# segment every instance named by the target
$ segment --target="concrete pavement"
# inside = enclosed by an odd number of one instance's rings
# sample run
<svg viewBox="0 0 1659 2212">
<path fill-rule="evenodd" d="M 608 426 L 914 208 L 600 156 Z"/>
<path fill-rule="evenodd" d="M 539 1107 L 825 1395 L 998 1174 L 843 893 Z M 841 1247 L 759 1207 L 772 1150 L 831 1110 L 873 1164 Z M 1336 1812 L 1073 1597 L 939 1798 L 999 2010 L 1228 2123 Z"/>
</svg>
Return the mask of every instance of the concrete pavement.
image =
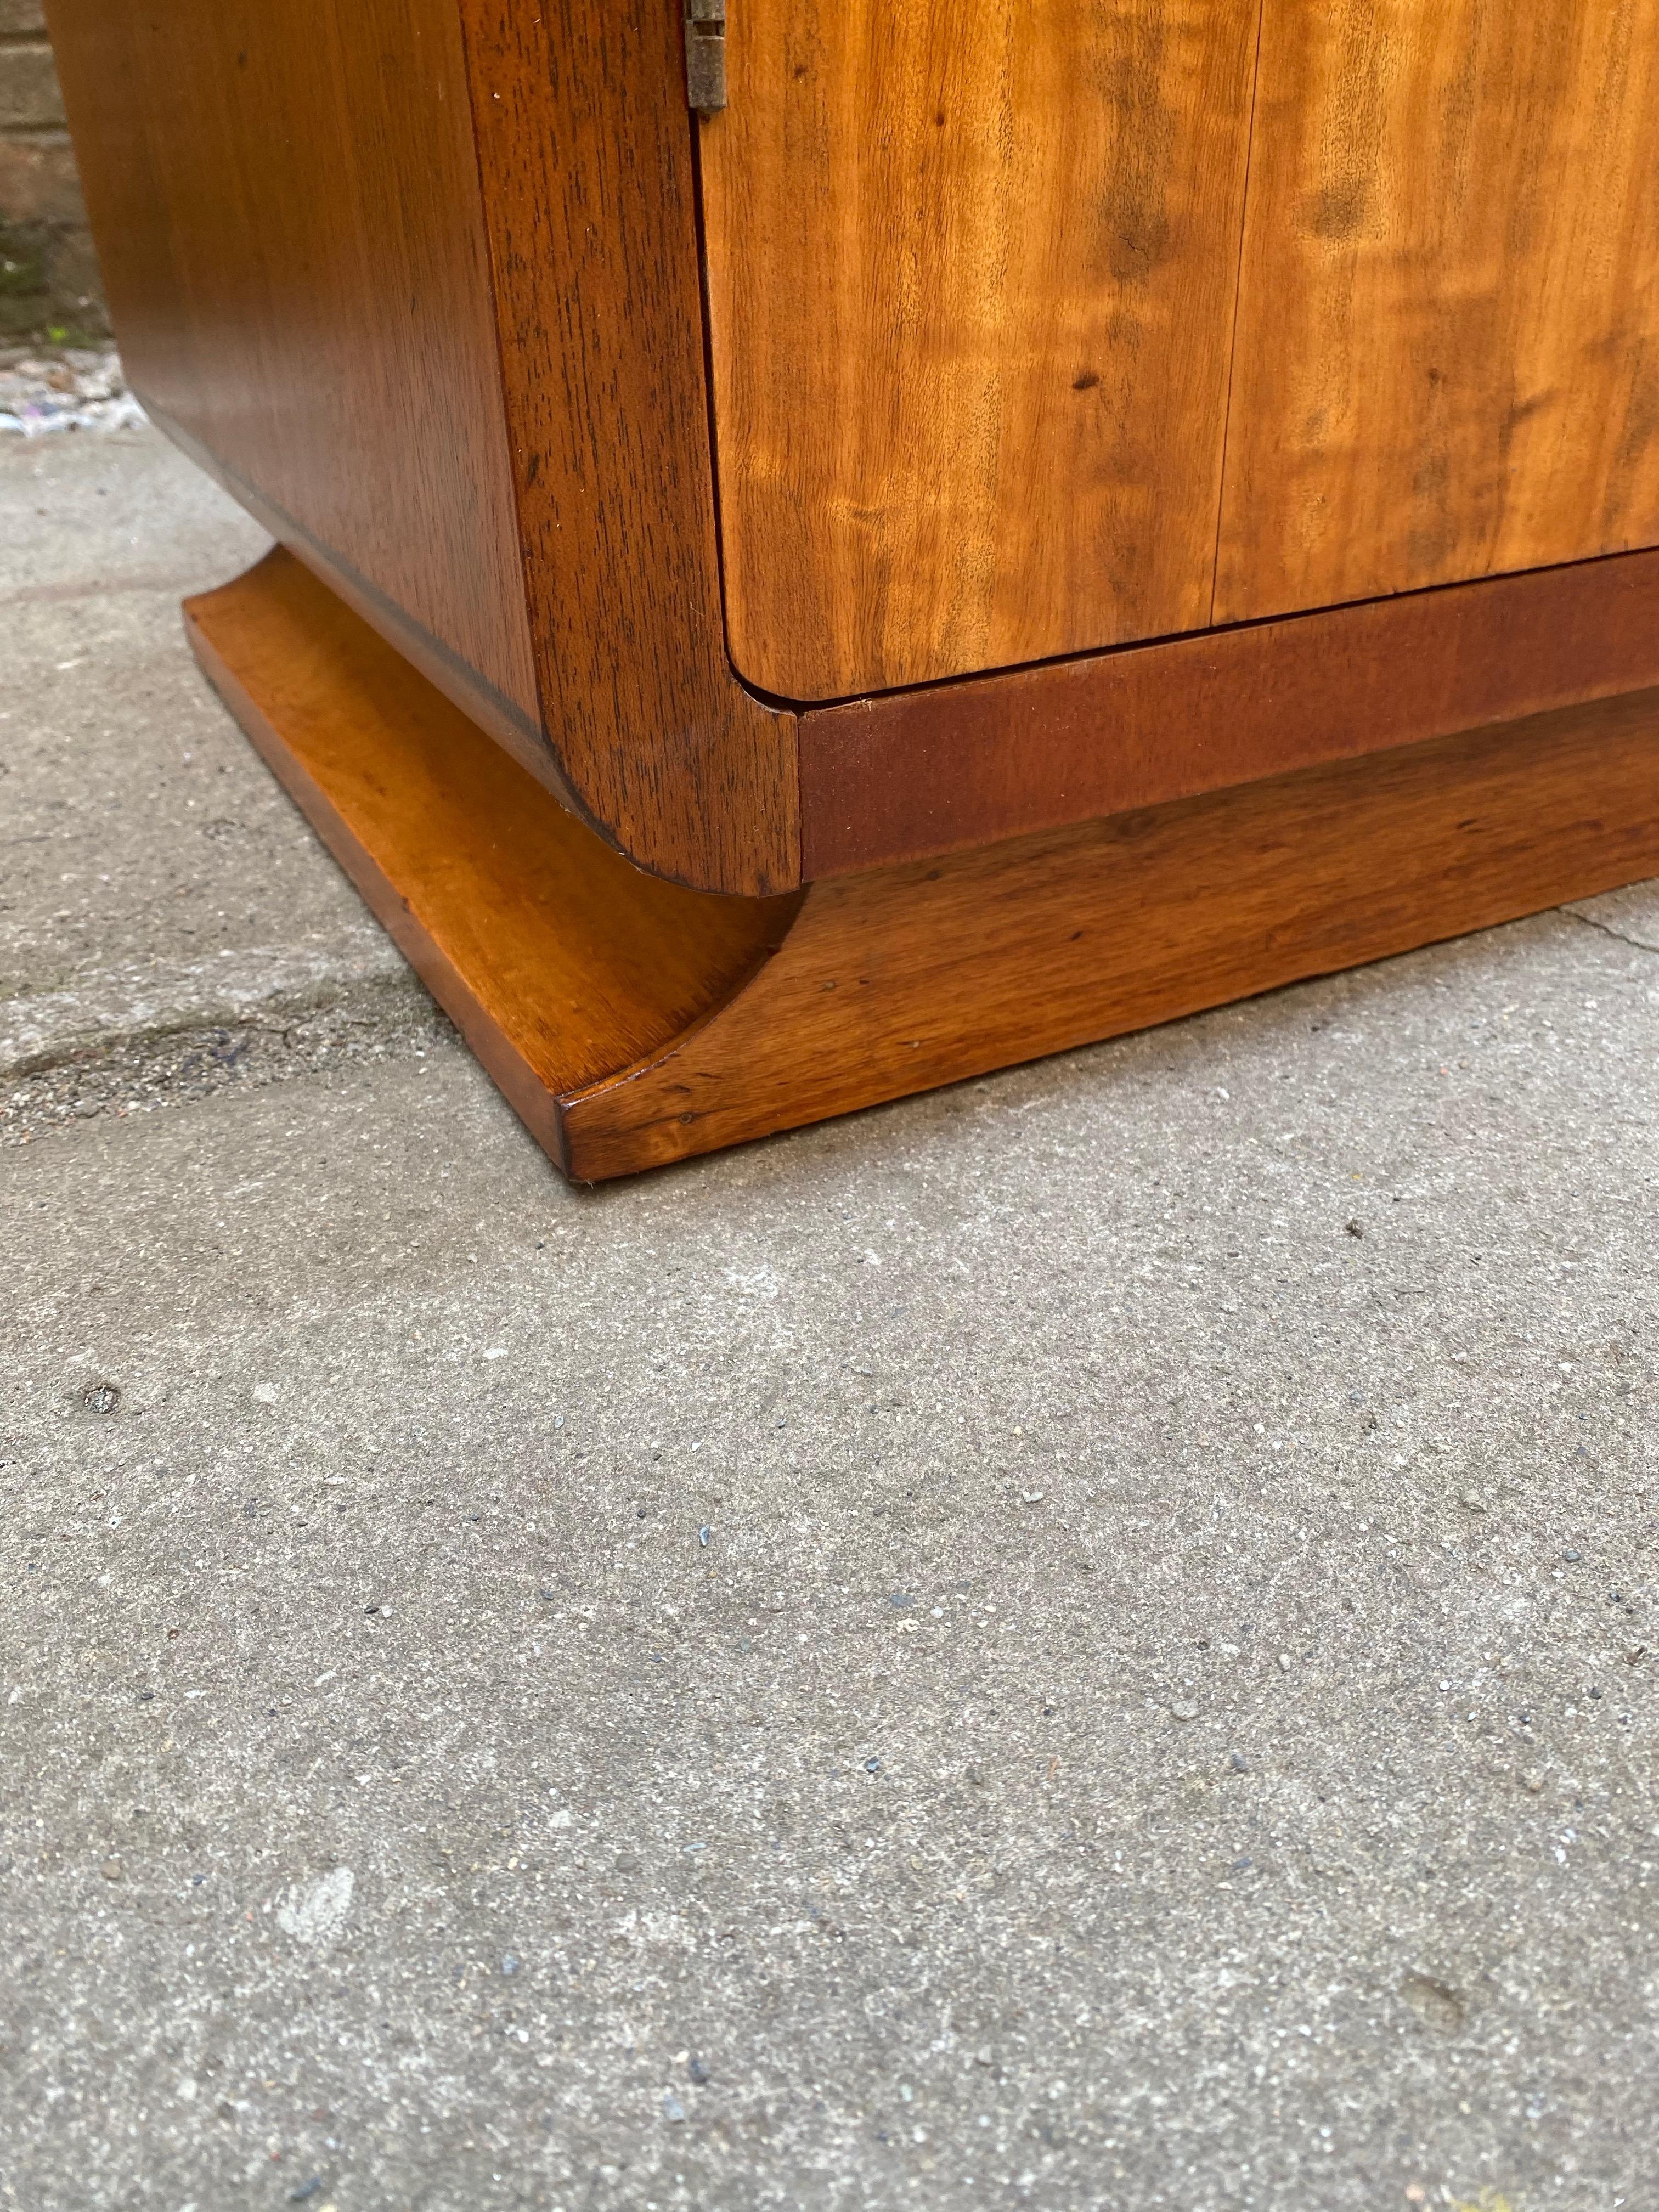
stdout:
<svg viewBox="0 0 1659 2212">
<path fill-rule="evenodd" d="M 0 2203 L 76 2209 L 950 2207 L 1584 2212 L 1659 2205 L 1659 1796 L 1656 1795 L 1655 1211 L 1659 894 L 1653 887 L 597 1194 L 558 1182 L 197 678 L 175 600 L 253 557 L 259 533 L 149 432 L 0 441 L 0 550 L 7 617 L 0 731 Z"/>
</svg>

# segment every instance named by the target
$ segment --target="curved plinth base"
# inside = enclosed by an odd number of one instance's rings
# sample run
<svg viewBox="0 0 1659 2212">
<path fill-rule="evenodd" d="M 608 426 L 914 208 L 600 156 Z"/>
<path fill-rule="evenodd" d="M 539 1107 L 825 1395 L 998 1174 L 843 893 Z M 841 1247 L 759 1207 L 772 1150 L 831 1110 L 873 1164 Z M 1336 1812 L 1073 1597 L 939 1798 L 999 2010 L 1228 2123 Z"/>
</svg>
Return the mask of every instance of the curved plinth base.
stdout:
<svg viewBox="0 0 1659 2212">
<path fill-rule="evenodd" d="M 1642 692 L 1122 816 L 823 882 L 787 897 L 754 900 L 694 892 L 645 874 L 603 844 L 290 556 L 278 550 L 236 582 L 185 603 L 194 650 L 239 720 L 538 1139 L 567 1175 L 590 1182 L 648 1168 L 1135 1029 L 1659 874 L 1659 691 Z"/>
</svg>

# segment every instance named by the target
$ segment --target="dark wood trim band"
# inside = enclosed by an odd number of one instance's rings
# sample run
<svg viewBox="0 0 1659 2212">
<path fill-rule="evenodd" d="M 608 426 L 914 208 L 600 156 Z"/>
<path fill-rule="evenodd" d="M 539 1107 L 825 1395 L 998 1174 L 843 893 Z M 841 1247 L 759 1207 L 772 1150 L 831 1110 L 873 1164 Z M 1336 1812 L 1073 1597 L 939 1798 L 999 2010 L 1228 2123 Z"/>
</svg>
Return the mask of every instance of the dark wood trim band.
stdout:
<svg viewBox="0 0 1659 2212">
<path fill-rule="evenodd" d="M 1322 762 L 1341 760 L 1659 684 L 1659 550 L 1644 550 L 872 697 L 803 714 L 799 726 L 802 872 L 807 881 L 1187 797 Z"/>
</svg>

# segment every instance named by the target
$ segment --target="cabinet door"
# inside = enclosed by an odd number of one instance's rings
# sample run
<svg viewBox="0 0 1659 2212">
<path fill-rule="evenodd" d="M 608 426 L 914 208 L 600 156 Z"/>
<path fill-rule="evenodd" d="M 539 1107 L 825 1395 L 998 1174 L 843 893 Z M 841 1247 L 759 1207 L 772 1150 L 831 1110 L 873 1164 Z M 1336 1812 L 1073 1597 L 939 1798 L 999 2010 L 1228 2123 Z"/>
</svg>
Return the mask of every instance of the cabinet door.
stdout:
<svg viewBox="0 0 1659 2212">
<path fill-rule="evenodd" d="M 1659 541 L 1659 0 L 1265 0 L 1218 574 L 1217 620 L 1237 620 L 1585 557 Z"/>
<path fill-rule="evenodd" d="M 1209 621 L 1259 0 L 1016 0 L 970 9 L 957 0 L 732 0 L 727 23 L 728 105 L 699 128 L 728 641 L 743 676 L 786 697 L 824 698 L 939 678 L 1203 625 Z"/>
</svg>

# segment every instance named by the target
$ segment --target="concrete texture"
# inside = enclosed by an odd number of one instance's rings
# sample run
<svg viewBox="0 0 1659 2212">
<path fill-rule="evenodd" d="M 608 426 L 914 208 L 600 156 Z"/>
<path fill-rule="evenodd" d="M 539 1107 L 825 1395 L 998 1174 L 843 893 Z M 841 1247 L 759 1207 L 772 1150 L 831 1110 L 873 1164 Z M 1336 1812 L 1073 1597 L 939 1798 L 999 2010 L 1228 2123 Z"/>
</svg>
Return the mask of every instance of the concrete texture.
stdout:
<svg viewBox="0 0 1659 2212">
<path fill-rule="evenodd" d="M 3 955 L 14 1059 L 0 1183 L 4 1613 L 0 1613 L 0 2203 L 23 2208 L 686 2208 L 1036 2207 L 1347 2212 L 1427 2203 L 1551 2212 L 1659 2204 L 1659 1798 L 1656 1795 L 1655 1209 L 1659 897 L 1651 888 L 595 1194 L 567 1190 L 373 939 L 351 896 L 194 676 L 172 601 L 257 550 L 257 534 L 146 433 L 0 452 L 7 592 Z M 189 1091 L 125 1066 L 210 1012 L 230 1043 Z M 282 1043 L 295 980 L 339 1049 Z"/>
<path fill-rule="evenodd" d="M 4 692 L 0 705 L 0 1143 L 54 1121 L 216 1087 L 222 1077 L 284 1073 L 325 1059 L 422 1046 L 437 1018 L 419 985 L 345 882 L 316 850 L 289 805 L 206 689 L 181 638 L 179 598 L 237 573 L 270 541 L 147 428 L 105 436 L 69 433 L 0 441 L 0 596 L 6 608 Z"/>
</svg>

